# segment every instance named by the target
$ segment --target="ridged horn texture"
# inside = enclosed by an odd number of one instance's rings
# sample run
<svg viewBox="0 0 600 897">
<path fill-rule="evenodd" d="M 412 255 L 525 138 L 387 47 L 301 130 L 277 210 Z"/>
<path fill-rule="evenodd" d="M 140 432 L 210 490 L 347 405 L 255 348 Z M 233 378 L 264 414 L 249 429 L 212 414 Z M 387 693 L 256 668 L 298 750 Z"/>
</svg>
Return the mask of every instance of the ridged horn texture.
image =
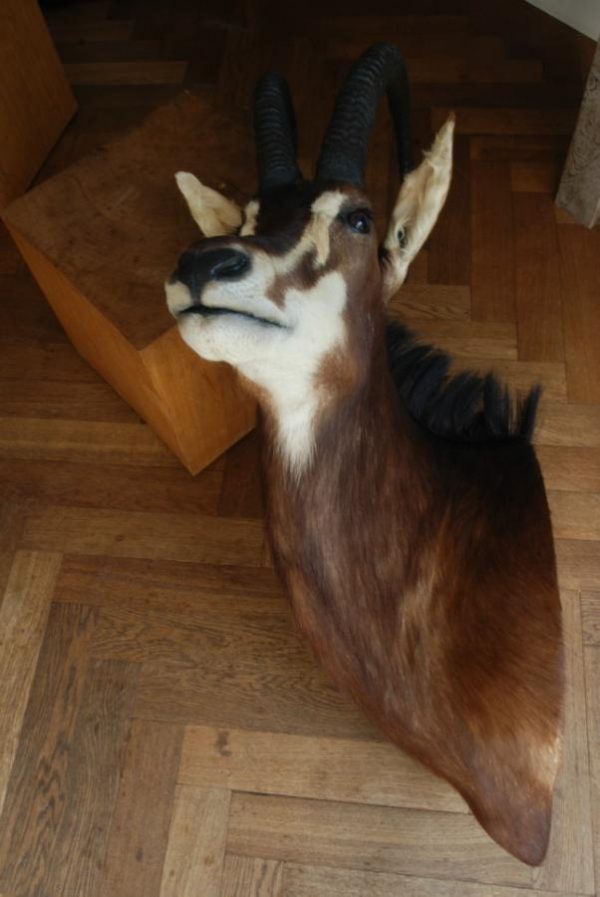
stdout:
<svg viewBox="0 0 600 897">
<path fill-rule="evenodd" d="M 254 111 L 254 121 L 256 138 L 259 193 L 263 193 L 275 188 L 289 184 L 301 178 L 301 173 L 296 162 L 297 146 L 296 125 L 292 102 L 287 81 L 279 74 L 271 73 L 262 77 L 258 83 L 255 94 Z"/>
<path fill-rule="evenodd" d="M 319 181 L 342 181 L 362 186 L 366 168 L 368 142 L 380 98 L 386 91 L 395 132 L 400 168 L 402 177 L 413 168 L 410 123 L 410 92 L 404 62 L 399 50 L 391 44 L 379 43 L 370 47 L 353 65 L 337 97 L 332 117 L 323 141 L 321 153 L 317 164 L 316 177 Z"/>
</svg>

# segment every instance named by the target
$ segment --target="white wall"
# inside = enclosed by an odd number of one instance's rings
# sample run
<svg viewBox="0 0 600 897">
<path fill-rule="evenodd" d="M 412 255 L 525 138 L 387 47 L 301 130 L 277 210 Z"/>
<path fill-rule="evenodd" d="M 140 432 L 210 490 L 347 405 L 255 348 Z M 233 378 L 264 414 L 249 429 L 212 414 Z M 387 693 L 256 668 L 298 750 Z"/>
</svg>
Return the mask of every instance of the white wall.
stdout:
<svg viewBox="0 0 600 897">
<path fill-rule="evenodd" d="M 600 0 L 528 0 L 530 3 L 596 41 L 600 35 Z"/>
</svg>

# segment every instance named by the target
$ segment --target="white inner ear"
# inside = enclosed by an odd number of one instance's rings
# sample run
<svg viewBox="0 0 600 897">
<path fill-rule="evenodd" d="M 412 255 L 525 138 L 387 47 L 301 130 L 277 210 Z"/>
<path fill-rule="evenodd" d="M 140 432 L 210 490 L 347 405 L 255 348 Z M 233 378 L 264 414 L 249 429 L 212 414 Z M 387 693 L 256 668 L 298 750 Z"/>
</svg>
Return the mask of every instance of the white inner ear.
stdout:
<svg viewBox="0 0 600 897">
<path fill-rule="evenodd" d="M 454 115 L 451 115 L 439 131 L 430 151 L 424 154 L 424 158 L 419 167 L 406 176 L 399 191 L 384 244 L 388 254 L 384 274 L 384 293 L 386 299 L 390 298 L 404 281 L 410 264 L 423 245 L 432 230 L 446 199 L 451 181 L 453 136 L 455 123 Z"/>
<path fill-rule="evenodd" d="M 186 172 L 178 172 L 175 176 L 178 187 L 186 201 L 192 217 L 206 237 L 211 237 L 225 235 L 235 232 L 240 226 L 242 221 L 242 212 L 236 204 L 208 186 L 202 184 L 193 174 Z"/>
</svg>

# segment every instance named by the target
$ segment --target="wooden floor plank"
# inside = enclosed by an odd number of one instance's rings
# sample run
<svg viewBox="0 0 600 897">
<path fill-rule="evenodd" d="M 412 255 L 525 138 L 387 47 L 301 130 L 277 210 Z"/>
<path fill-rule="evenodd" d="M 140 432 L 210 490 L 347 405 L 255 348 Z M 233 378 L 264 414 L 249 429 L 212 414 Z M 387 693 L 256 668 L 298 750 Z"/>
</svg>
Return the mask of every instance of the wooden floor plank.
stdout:
<svg viewBox="0 0 600 897">
<path fill-rule="evenodd" d="M 185 733 L 179 777 L 181 783 L 208 786 L 218 786 L 234 790 L 348 802 L 460 812 L 468 812 L 465 803 L 451 787 L 391 744 L 318 737 L 293 736 L 289 734 L 218 729 L 210 727 L 188 727 Z"/>
<path fill-rule="evenodd" d="M 287 862 L 284 866 L 283 883 L 285 897 L 367 897 L 442 897 L 553 897 L 556 892 L 519 887 L 487 886 L 471 882 L 419 877 L 414 876 L 329 867 L 302 865 Z M 238 893 L 230 896 L 238 897 Z"/>
<path fill-rule="evenodd" d="M 24 525 L 23 546 L 51 551 L 52 547 L 68 545 L 71 553 L 143 558 L 148 557 L 204 563 L 240 564 L 250 566 L 262 566 L 266 563 L 264 530 L 261 522 L 210 517 L 196 514 L 171 514 L 131 512 L 94 509 L 63 508 L 59 506 L 49 506 L 31 514 Z"/>
<path fill-rule="evenodd" d="M 222 484 L 218 505 L 218 512 L 221 516 L 244 518 L 262 518 L 264 514 L 262 479 L 260 468 L 260 438 L 255 430 L 228 452 L 223 471 Z"/>
<path fill-rule="evenodd" d="M 182 733 L 181 728 L 133 720 L 119 777 L 119 786 L 111 821 L 103 873 L 102 893 L 117 897 L 159 897 L 163 864 L 171 822 L 172 804 L 175 798 L 175 782 L 180 753 Z M 197 838 L 202 832 L 193 832 Z"/>
<path fill-rule="evenodd" d="M 106 383 L 67 383 L 59 381 L 5 380 L 0 382 L 0 416 L 12 416 L 38 419 L 47 418 L 69 420 L 85 420 L 118 423 L 139 423 L 137 416 Z"/>
<path fill-rule="evenodd" d="M 237 613 L 269 619 L 274 615 L 289 617 L 288 605 L 280 582 L 272 569 L 223 565 L 206 565 L 189 562 L 174 562 L 152 559 L 110 558 L 99 556 L 85 556 L 65 555 L 56 586 L 54 600 L 69 603 L 85 602 L 90 605 L 146 614 L 167 611 L 172 619 L 180 617 L 189 624 L 204 620 L 207 615 Z"/>
<path fill-rule="evenodd" d="M 569 108 L 525 109 L 515 107 L 511 108 L 501 108 L 467 107 L 461 109 L 457 121 L 458 134 L 484 134 L 489 135 L 500 134 L 523 135 L 571 135 L 576 117 L 574 110 Z M 433 127 L 437 128 L 445 121 L 450 110 L 445 107 L 432 109 Z"/>
<path fill-rule="evenodd" d="M 557 539 L 555 543 L 559 581 L 563 588 L 570 589 L 600 590 L 600 543 L 593 541 L 569 540 Z"/>
<path fill-rule="evenodd" d="M 569 446 L 596 449 L 600 448 L 600 406 L 592 405 L 581 405 L 570 403 L 543 402 L 539 411 L 534 439 L 534 443 L 545 446 Z"/>
<path fill-rule="evenodd" d="M 595 540 L 600 542 L 600 494 L 587 494 L 580 492 L 555 491 L 549 490 L 548 498 L 552 516 L 553 531 L 556 538 L 582 540 Z"/>
<path fill-rule="evenodd" d="M 565 647 L 566 696 L 565 700 L 562 761 L 555 787 L 550 843 L 544 864 L 534 872 L 535 887 L 570 893 L 594 894 L 594 877 L 589 780 L 590 772 L 588 746 L 581 614 L 578 592 L 564 590 L 561 594 Z"/>
<path fill-rule="evenodd" d="M 581 595 L 582 623 L 583 631 L 583 638 L 585 646 L 593 646 L 600 647 L 600 592 L 591 592 L 584 591 Z"/>
<path fill-rule="evenodd" d="M 35 670 L 41 646 L 53 591 L 60 564 L 60 553 L 31 552 L 21 551 L 15 556 L 0 609 L 0 680 L 2 687 L 0 694 L 0 717 L 3 735 L 0 741 L 0 811 L 4 803 Z"/>
<path fill-rule="evenodd" d="M 120 763 L 129 726 L 132 699 L 135 688 L 137 669 L 127 663 L 92 661 L 89 667 L 76 725 L 66 776 L 64 813 L 53 846 L 52 863 L 48 864 L 40 892 L 51 894 L 84 894 L 88 897 L 106 897 L 102 885 L 102 873 L 111 818 L 118 785 Z"/>
<path fill-rule="evenodd" d="M 598 300 L 598 258 L 600 254 L 600 235 L 595 231 L 581 227 L 559 226 L 558 231 L 563 295 L 569 299 L 564 304 L 563 318 L 568 391 L 570 402 L 600 402 L 600 308 Z"/>
<path fill-rule="evenodd" d="M 512 360 L 476 358 L 463 358 L 459 356 L 454 356 L 452 366 L 454 370 L 473 370 L 483 374 L 490 372 L 495 373 L 501 381 L 505 383 L 518 394 L 526 394 L 533 386 L 541 385 L 543 390 L 542 395 L 542 403 L 551 402 L 567 402 L 565 369 L 563 363 L 548 362 L 516 361 Z"/>
<path fill-rule="evenodd" d="M 199 788 L 179 785 L 177 789 L 159 897 L 220 897 L 223 893 L 221 888 L 231 793 L 224 789 Z"/>
<path fill-rule="evenodd" d="M 455 141 L 453 157 L 452 183 L 444 208 L 428 242 L 429 254 L 429 279 L 432 284 L 469 285 L 471 281 L 471 226 L 470 209 L 471 177 L 468 138 L 459 135 Z"/>
<path fill-rule="evenodd" d="M 510 188 L 510 174 L 508 163 L 503 161 L 472 161 L 471 166 L 471 210 L 472 256 L 471 291 L 472 317 L 474 321 L 513 323 L 516 315 L 514 289 L 513 266 L 514 251 L 512 221 L 512 198 Z"/>
<path fill-rule="evenodd" d="M 542 470 L 547 488 L 554 490 L 575 491 L 585 493 L 600 493 L 600 452 L 595 448 L 568 446 L 537 445 L 536 451 Z"/>
<path fill-rule="evenodd" d="M 382 741 L 382 736 L 366 720 L 361 712 L 340 695 L 326 680 L 312 658 L 290 631 L 281 629 L 281 639 L 272 638 L 273 655 L 258 654 L 255 647 L 264 645 L 265 639 L 256 639 L 236 645 L 231 642 L 228 650 L 213 651 L 206 662 L 194 668 L 170 664 L 143 663 L 135 712 L 137 717 L 153 720 L 229 728 L 239 728 L 313 736 L 355 738 Z"/>
<path fill-rule="evenodd" d="M 147 467 L 152 466 L 177 467 L 180 463 L 146 425 L 139 423 L 108 423 L 97 421 L 50 420 L 46 419 L 3 417 L 0 421 L 0 458 L 27 460 L 74 461 L 92 464 L 107 464 L 116 463 Z"/>
<path fill-rule="evenodd" d="M 596 884 L 597 894 L 600 887 L 600 651 L 598 647 L 586 649 L 585 654 L 586 692 L 588 720 L 588 729 L 591 781 L 591 797 L 595 866 Z"/>
<path fill-rule="evenodd" d="M 513 192 L 539 193 L 553 195 L 556 191 L 560 177 L 561 166 L 558 158 L 544 161 L 516 161 L 511 163 L 511 188 Z"/>
<path fill-rule="evenodd" d="M 281 797 L 233 793 L 227 846 L 228 852 L 312 865 L 338 866 L 349 869 L 402 873 L 411 875 L 524 886 L 532 884 L 532 870 L 507 854 L 487 836 L 470 815 L 441 813 Z"/>
<path fill-rule="evenodd" d="M 2 351 L 0 355 L 0 379 L 21 379 L 37 381 L 44 380 L 93 383 L 98 381 L 99 377 L 91 367 L 78 356 L 72 346 L 68 344 L 62 329 L 60 333 L 61 339 L 26 338 L 21 332 L 19 339 L 10 339 L 5 337 L 2 341 Z"/>
<path fill-rule="evenodd" d="M 20 741 L 0 823 L 0 881 L 13 893 L 29 894 L 40 893 L 54 848 L 56 838 L 71 797 L 67 792 L 67 768 L 72 751 L 76 718 L 80 705 L 89 658 L 89 641 L 95 618 L 94 611 L 76 605 L 66 606 L 52 605 L 24 722 L 25 737 Z"/>
<path fill-rule="evenodd" d="M 227 855 L 225 859 L 221 897 L 285 897 L 289 894 L 288 890 L 283 891 L 283 864 L 277 861 L 258 858 Z"/>
<path fill-rule="evenodd" d="M 216 515 L 220 499 L 223 474 L 221 465 L 215 465 L 192 478 L 182 466 L 149 468 L 114 464 L 94 464 L 92 468 L 86 463 L 46 461 L 42 460 L 0 460 L 0 488 L 34 500 L 39 504 L 62 505 L 74 507 L 146 512 L 182 513 L 197 513 L 203 515 Z M 147 488 L 151 478 L 152 488 Z"/>
<path fill-rule="evenodd" d="M 550 361 L 563 362 L 564 356 L 562 317 L 562 302 L 556 228 L 551 197 L 539 194 L 523 193 L 513 195 L 515 247 L 516 308 L 519 358 L 525 361 Z"/>
<path fill-rule="evenodd" d="M 145 61 L 66 63 L 64 67 L 70 82 L 75 85 L 130 85 L 181 84 L 184 80 L 188 61 L 161 60 Z"/>
<path fill-rule="evenodd" d="M 431 343 L 438 348 L 465 359 L 475 358 L 480 359 L 484 358 L 506 360 L 517 360 L 516 330 L 513 324 L 489 322 L 432 319 L 411 319 L 410 327 L 416 334 L 420 341 Z M 390 308 L 391 316 L 395 317 L 395 308 Z"/>
<path fill-rule="evenodd" d="M 407 320 L 416 319 L 428 319 L 469 320 L 471 307 L 470 290 L 468 286 L 408 282 L 404 284 L 401 289 L 391 301 L 388 309 L 391 314 Z"/>
<path fill-rule="evenodd" d="M 202 602 L 202 616 L 198 613 L 188 618 L 180 614 L 174 616 L 167 605 L 161 612 L 123 610 L 119 608 L 102 608 L 98 616 L 93 649 L 95 656 L 110 659 L 130 660 L 136 662 L 150 661 L 155 665 L 173 666 L 194 670 L 219 666 L 234 658 L 237 650 L 241 658 L 245 653 L 249 659 L 269 655 L 269 661 L 265 661 L 265 668 L 281 664 L 285 651 L 293 651 L 294 635 L 291 630 L 290 620 L 279 606 L 273 614 L 261 609 L 256 611 L 247 603 L 240 608 L 222 602 L 220 607 L 211 606 L 206 602 Z M 295 654 L 302 652 L 299 641 Z"/>
</svg>

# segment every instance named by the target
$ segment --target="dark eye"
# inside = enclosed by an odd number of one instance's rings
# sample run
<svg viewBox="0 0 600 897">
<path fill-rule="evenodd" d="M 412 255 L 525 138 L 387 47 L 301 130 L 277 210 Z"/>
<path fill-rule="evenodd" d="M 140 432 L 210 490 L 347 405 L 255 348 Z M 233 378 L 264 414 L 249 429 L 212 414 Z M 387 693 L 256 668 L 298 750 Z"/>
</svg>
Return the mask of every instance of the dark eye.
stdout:
<svg viewBox="0 0 600 897">
<path fill-rule="evenodd" d="M 371 216 L 367 211 L 361 210 L 357 210 L 349 213 L 346 219 L 348 225 L 355 231 L 362 234 L 369 234 L 371 230 Z"/>
</svg>

